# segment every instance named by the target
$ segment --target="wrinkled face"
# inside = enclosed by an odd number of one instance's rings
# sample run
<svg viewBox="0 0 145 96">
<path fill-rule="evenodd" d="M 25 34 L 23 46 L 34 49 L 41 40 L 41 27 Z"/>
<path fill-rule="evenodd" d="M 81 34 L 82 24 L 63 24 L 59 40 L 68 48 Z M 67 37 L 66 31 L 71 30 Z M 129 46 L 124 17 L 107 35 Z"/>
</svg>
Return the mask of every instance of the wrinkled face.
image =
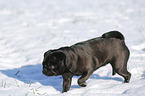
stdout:
<svg viewBox="0 0 145 96">
<path fill-rule="evenodd" d="M 65 56 L 64 55 L 62 52 L 56 52 L 50 53 L 52 52 L 46 52 L 44 55 L 44 59 L 42 65 L 43 63 L 43 71 L 42 71 L 44 75 L 49 76 L 54 76 L 61 75 L 63 73 L 64 69 L 64 58 L 61 58 Z"/>
</svg>

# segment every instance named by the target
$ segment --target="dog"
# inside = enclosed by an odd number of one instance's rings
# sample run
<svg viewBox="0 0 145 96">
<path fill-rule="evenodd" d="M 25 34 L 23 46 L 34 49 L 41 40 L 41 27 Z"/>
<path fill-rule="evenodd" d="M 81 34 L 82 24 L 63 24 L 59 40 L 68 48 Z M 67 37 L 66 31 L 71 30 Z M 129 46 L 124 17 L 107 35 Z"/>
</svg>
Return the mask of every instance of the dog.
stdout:
<svg viewBox="0 0 145 96">
<path fill-rule="evenodd" d="M 131 77 L 131 73 L 127 71 L 127 64 L 129 57 L 130 53 L 129 50 L 126 45 L 125 42 L 124 36 L 118 31 L 111 31 L 106 33 L 105 33 L 100 37 L 94 38 L 87 41 L 77 43 L 71 46 L 67 47 L 62 47 L 58 49 L 50 50 L 44 53 L 44 58 L 42 63 L 43 65 L 43 74 L 47 76 L 55 76 L 62 75 L 63 79 L 63 91 L 61 92 L 66 92 L 70 89 L 72 78 L 73 76 L 77 76 L 81 75 L 81 76 L 78 80 L 78 85 L 82 87 L 86 87 L 86 80 L 92 75 L 94 71 L 101 67 L 107 65 L 109 62 L 111 65 L 113 70 L 113 74 L 111 75 L 115 75 L 117 73 L 123 77 L 124 78 L 124 82 L 127 83 L 129 82 Z"/>
</svg>

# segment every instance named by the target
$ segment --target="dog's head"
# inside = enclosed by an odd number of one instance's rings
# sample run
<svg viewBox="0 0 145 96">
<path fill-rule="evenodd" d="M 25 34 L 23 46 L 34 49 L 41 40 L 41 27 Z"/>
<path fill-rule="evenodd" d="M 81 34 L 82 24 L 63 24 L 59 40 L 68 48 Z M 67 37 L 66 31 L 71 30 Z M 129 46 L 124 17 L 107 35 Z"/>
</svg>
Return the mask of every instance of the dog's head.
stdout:
<svg viewBox="0 0 145 96">
<path fill-rule="evenodd" d="M 45 52 L 44 55 L 43 64 L 42 62 L 43 66 L 43 71 L 42 71 L 44 75 L 49 76 L 55 76 L 60 75 L 64 72 L 65 68 L 65 62 L 66 56 L 63 52 L 55 51 L 50 51 L 52 50 Z"/>
</svg>

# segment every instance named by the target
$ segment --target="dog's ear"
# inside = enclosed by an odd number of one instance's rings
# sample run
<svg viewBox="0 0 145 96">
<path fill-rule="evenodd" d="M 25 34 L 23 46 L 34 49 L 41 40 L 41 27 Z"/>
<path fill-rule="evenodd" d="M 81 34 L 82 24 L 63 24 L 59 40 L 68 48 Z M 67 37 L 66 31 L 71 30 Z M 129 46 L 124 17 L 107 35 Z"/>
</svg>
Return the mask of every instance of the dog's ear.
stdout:
<svg viewBox="0 0 145 96">
<path fill-rule="evenodd" d="M 52 50 L 48 50 L 48 51 L 44 53 L 44 57 L 47 55 L 45 54 L 51 53 Z"/>
<path fill-rule="evenodd" d="M 53 53 L 53 56 L 57 58 L 57 60 L 58 60 L 62 61 L 66 59 L 66 55 L 62 52 L 57 52 Z"/>
<path fill-rule="evenodd" d="M 66 57 L 65 53 L 61 52 L 55 52 L 54 54 L 53 52 L 53 56 L 58 60 L 58 64 L 57 67 L 58 65 L 58 70 L 60 75 L 64 73 L 65 69 L 65 63 Z"/>
<path fill-rule="evenodd" d="M 47 52 L 45 52 L 44 54 L 44 58 L 46 56 Z"/>
</svg>

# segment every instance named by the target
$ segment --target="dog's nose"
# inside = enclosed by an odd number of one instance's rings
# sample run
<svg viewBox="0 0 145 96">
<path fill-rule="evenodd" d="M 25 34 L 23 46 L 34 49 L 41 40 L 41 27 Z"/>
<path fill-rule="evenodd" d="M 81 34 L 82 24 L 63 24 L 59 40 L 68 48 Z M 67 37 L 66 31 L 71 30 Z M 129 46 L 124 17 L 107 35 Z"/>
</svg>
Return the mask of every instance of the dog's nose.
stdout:
<svg viewBox="0 0 145 96">
<path fill-rule="evenodd" d="M 52 65 L 48 67 L 50 68 L 48 69 L 54 69 L 54 66 Z"/>
</svg>

